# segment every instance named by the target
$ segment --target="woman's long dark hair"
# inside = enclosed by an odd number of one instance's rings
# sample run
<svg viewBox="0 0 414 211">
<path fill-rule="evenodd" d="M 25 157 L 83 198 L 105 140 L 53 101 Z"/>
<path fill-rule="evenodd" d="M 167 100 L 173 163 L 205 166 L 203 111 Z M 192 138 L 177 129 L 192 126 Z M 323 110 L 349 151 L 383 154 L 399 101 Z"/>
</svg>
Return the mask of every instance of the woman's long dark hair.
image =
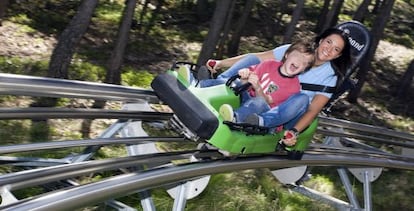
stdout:
<svg viewBox="0 0 414 211">
<path fill-rule="evenodd" d="M 349 36 L 347 33 L 340 29 L 336 28 L 329 28 L 315 38 L 315 42 L 319 47 L 319 44 L 320 40 L 325 38 L 333 34 L 337 34 L 338 35 L 344 40 L 344 47 L 342 50 L 341 55 L 337 58 L 332 60 L 331 63 L 333 65 L 335 72 L 338 77 L 337 84 L 341 84 L 344 79 L 344 77 L 349 67 L 351 67 L 352 61 L 353 63 L 351 56 L 351 46 L 349 42 Z"/>
</svg>

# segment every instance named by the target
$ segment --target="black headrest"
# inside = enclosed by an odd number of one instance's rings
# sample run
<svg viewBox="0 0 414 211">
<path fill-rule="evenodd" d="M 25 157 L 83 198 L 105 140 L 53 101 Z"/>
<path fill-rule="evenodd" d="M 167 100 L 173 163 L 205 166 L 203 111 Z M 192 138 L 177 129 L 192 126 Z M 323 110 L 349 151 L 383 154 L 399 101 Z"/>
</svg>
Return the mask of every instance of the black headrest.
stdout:
<svg viewBox="0 0 414 211">
<path fill-rule="evenodd" d="M 351 71 L 358 65 L 361 60 L 366 54 L 368 51 L 371 44 L 371 38 L 370 34 L 368 30 L 364 25 L 357 21 L 349 21 L 337 25 L 336 28 L 338 28 L 349 34 L 349 41 L 352 47 L 351 48 L 351 54 L 354 61 L 352 65 L 351 66 L 350 71 Z"/>
</svg>

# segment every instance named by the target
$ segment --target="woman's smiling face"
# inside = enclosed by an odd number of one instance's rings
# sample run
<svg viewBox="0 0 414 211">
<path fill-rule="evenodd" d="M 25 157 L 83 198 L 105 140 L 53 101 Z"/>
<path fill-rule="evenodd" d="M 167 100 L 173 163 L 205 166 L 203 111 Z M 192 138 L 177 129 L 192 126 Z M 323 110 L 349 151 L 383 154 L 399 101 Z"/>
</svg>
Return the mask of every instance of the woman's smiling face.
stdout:
<svg viewBox="0 0 414 211">
<path fill-rule="evenodd" d="M 345 45 L 344 41 L 340 35 L 334 34 L 332 34 L 321 40 L 320 41 L 319 45 L 317 49 L 316 60 L 316 64 L 321 64 L 325 62 L 330 61 L 340 56 Z"/>
</svg>

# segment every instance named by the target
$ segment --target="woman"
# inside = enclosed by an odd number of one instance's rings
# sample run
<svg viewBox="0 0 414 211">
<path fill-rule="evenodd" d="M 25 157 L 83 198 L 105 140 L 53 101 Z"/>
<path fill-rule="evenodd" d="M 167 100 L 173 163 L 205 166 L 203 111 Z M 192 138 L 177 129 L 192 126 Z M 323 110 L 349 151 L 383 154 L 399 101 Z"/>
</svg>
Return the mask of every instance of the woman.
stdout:
<svg viewBox="0 0 414 211">
<path fill-rule="evenodd" d="M 346 70 L 351 64 L 350 45 L 348 39 L 348 34 L 341 30 L 336 28 L 330 28 L 315 38 L 315 43 L 317 46 L 315 52 L 315 62 L 311 69 L 299 76 L 300 83 L 304 83 L 329 87 L 334 87 L 340 82 Z M 310 100 L 310 104 L 303 110 L 298 110 L 291 120 L 283 126 L 288 129 L 285 132 L 285 137 L 282 141 L 288 146 L 292 146 L 296 144 L 296 138 L 299 133 L 307 128 L 332 97 L 332 93 L 328 93 L 323 91 L 316 91 L 304 90 L 302 86 L 301 93 L 306 94 Z M 269 51 L 262 52 L 243 55 L 222 60 L 207 60 L 207 66 L 213 74 L 219 69 L 226 67 L 231 67 L 216 78 L 227 78 L 237 73 L 238 70 L 270 59 L 280 61 L 290 44 L 281 46 Z M 296 100 L 290 99 L 278 107 L 288 106 Z M 202 87 L 211 85 L 200 81 L 200 86 Z M 206 80 L 206 83 L 211 80 Z"/>
</svg>

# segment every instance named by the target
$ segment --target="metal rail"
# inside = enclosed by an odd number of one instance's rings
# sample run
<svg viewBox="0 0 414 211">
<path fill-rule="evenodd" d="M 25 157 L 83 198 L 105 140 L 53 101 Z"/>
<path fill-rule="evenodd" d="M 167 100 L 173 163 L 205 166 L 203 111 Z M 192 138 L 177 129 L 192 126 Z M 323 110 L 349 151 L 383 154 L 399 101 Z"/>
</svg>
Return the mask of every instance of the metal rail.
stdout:
<svg viewBox="0 0 414 211">
<path fill-rule="evenodd" d="M 122 168 L 130 168 L 142 164 L 148 165 L 152 163 L 164 164 L 169 163 L 173 160 L 184 159 L 188 159 L 193 155 L 198 153 L 200 157 L 207 157 L 207 154 L 214 154 L 216 158 L 201 161 L 206 162 L 246 159 L 254 159 L 264 157 L 272 158 L 280 160 L 284 160 L 292 165 L 306 165 L 316 161 L 314 157 L 323 156 L 325 160 L 329 160 L 333 156 L 340 156 L 350 158 L 346 163 L 334 163 L 330 160 L 329 165 L 339 165 L 347 166 L 360 165 L 360 163 L 354 163 L 355 157 L 362 157 L 365 159 L 371 159 L 370 164 L 371 166 L 373 161 L 378 161 L 373 166 L 380 166 L 413 170 L 414 162 L 414 158 L 412 158 L 376 151 L 376 152 L 351 148 L 322 146 L 316 145 L 306 151 L 306 155 L 301 161 L 295 161 L 287 160 L 286 156 L 274 154 L 269 154 L 247 155 L 228 157 L 219 154 L 217 150 L 202 151 L 194 150 L 175 152 L 159 153 L 135 156 L 131 156 L 122 158 L 116 158 L 94 161 L 87 161 L 76 163 L 61 165 L 38 169 L 34 169 L 3 175 L 0 176 L 0 186 L 7 186 L 9 190 L 19 189 L 32 186 L 44 184 L 87 174 Z M 326 163 L 321 163 L 317 162 L 310 165 L 325 165 Z M 276 166 L 278 168 L 287 166 Z M 282 165 L 282 163 L 277 164 Z"/>
<path fill-rule="evenodd" d="M 328 136 L 343 137 L 354 138 L 360 140 L 370 141 L 373 142 L 386 144 L 390 145 L 399 146 L 410 148 L 414 148 L 414 142 L 413 142 L 409 140 L 400 140 L 402 139 L 392 140 L 397 138 L 390 136 L 381 136 L 383 135 L 375 136 L 371 135 L 376 133 L 372 133 L 365 135 L 358 133 L 359 131 L 352 132 L 350 131 L 343 131 L 341 132 L 335 131 L 328 129 L 318 128 L 317 132 L 324 135 Z"/>
<path fill-rule="evenodd" d="M 87 161 L 75 163 L 54 166 L 36 169 L 27 170 L 3 175 L 0 175 L 0 186 L 7 186 L 10 190 L 14 190 L 52 182 L 71 178 L 92 173 L 100 172 L 125 168 L 129 168 L 145 164 L 158 163 L 166 164 L 174 160 L 185 159 L 189 159 L 196 150 L 191 150 L 189 151 L 173 152 L 144 155 L 131 156 L 92 161 Z"/>
<path fill-rule="evenodd" d="M 164 167 L 141 172 L 130 173 L 103 180 L 98 182 L 70 188 L 54 192 L 46 195 L 1 207 L 0 209 L 17 211 L 22 210 L 71 210 L 89 205 L 98 203 L 106 200 L 123 196 L 135 192 L 158 187 L 162 185 L 174 183 L 199 177 L 206 175 L 250 169 L 265 168 L 282 168 L 302 165 L 317 166 L 321 165 L 326 166 L 357 166 L 384 167 L 397 168 L 409 170 L 414 170 L 414 163 L 386 159 L 382 159 L 377 157 L 373 158 L 368 155 L 363 155 L 350 157 L 337 154 L 333 154 L 328 157 L 319 152 L 318 154 L 305 154 L 303 160 L 297 161 L 287 160 L 283 157 L 271 156 L 243 157 L 239 157 L 235 159 L 230 159 L 214 161 L 205 161 L 169 167 Z"/>
<path fill-rule="evenodd" d="M 33 107 L 29 108 L 0 108 L 0 119 L 49 119 L 68 118 L 97 119 L 101 118 L 110 119 L 134 119 L 147 121 L 162 120 L 167 120 L 171 118 L 173 114 L 166 112 L 151 112 L 118 110 L 96 109 L 70 108 L 56 108 Z M 414 135 L 385 128 L 375 126 L 352 122 L 344 120 L 320 116 L 320 124 L 318 128 L 318 132 L 325 135 L 343 137 L 348 137 L 371 141 L 410 148 L 414 148 Z M 329 129 L 333 127 L 338 127 L 348 130 L 339 132 Z M 370 134 L 376 134 L 381 136 L 373 136 Z"/>
<path fill-rule="evenodd" d="M 145 191 L 152 188 L 184 181 L 211 174 L 259 168 L 269 168 L 273 169 L 306 165 L 313 166 L 336 166 L 394 168 L 408 170 L 414 170 L 414 159 L 407 157 L 386 153 L 374 150 L 331 147 L 326 147 L 311 145 L 301 160 L 288 160 L 283 156 L 273 154 L 240 156 L 236 157 L 222 157 L 217 151 L 205 152 L 196 151 L 159 153 L 93 161 L 85 161 L 89 154 L 82 157 L 79 163 L 71 163 L 71 158 L 53 161 L 47 167 L 0 175 L 0 192 L 8 193 L 12 190 L 39 185 L 44 185 L 51 182 L 72 178 L 84 174 L 124 168 L 141 169 L 136 167 L 145 164 L 158 163 L 154 169 L 144 170 L 113 177 L 93 183 L 80 186 L 70 187 L 30 199 L 26 199 L 1 207 L 2 210 L 71 210 L 139 191 Z M 113 100 L 129 102 L 146 102 L 155 103 L 160 102 L 152 90 L 98 83 L 39 77 L 5 74 L 0 74 L 0 94 L 65 98 L 82 98 L 104 100 Z M 130 119 L 150 121 L 162 121 L 170 119 L 173 113 L 123 110 L 46 108 L 0 108 L 0 119 L 38 119 L 71 118 L 94 119 L 98 118 L 115 119 L 122 122 Z M 414 135 L 374 126 L 321 116 L 318 131 L 323 134 L 339 137 L 352 137 L 382 143 L 414 148 Z M 113 138 L 106 135 L 101 138 L 90 140 L 80 140 L 60 141 L 4 146 L 0 146 L 0 154 L 83 146 L 96 150 L 102 145 L 117 144 L 138 145 L 153 142 L 185 141 L 183 137 L 143 137 Z M 187 159 L 195 153 L 216 153 L 207 160 L 178 165 L 174 165 L 170 162 L 175 159 Z M 3 163 L 23 162 L 34 163 L 32 160 L 5 158 Z M 38 162 L 49 162 L 46 158 Z M 340 127 L 342 130 L 331 129 Z"/>
<path fill-rule="evenodd" d="M 74 119 L 78 118 L 83 119 L 134 119 L 150 121 L 157 120 L 167 120 L 172 117 L 172 113 L 145 111 L 138 111 L 116 110 L 101 109 L 71 108 L 59 108 L 37 107 L 31 107 L 29 108 L 0 108 L 0 119 L 59 119 L 70 118 Z"/>
<path fill-rule="evenodd" d="M 189 142 L 182 137 L 128 137 L 126 138 L 102 138 L 82 140 L 55 141 L 49 142 L 36 143 L 24 144 L 20 144 L 8 145 L 0 146 L 0 154 L 4 154 L 25 152 L 43 150 L 57 149 L 64 148 L 74 147 L 97 146 L 101 146 L 119 144 L 142 144 L 151 143 L 155 141 L 160 142 Z"/>
<path fill-rule="evenodd" d="M 340 128 L 353 130 L 363 132 L 374 134 L 386 137 L 390 137 L 405 141 L 410 141 L 414 142 L 414 134 L 407 133 L 405 132 L 401 132 L 382 127 L 374 126 L 360 123 L 352 122 L 347 120 L 339 119 L 323 116 L 319 116 L 319 126 L 324 127 L 340 127 Z M 335 135 L 339 135 L 341 134 L 337 134 Z"/>
<path fill-rule="evenodd" d="M 131 102 L 139 100 L 145 100 L 149 102 L 157 102 L 159 101 L 152 90 L 139 88 L 135 88 L 117 85 L 92 82 L 80 81 L 61 79 L 20 75 L 0 73 L 0 94 L 9 95 L 34 96 L 64 98 L 81 98 L 105 100 L 115 100 Z"/>
</svg>

